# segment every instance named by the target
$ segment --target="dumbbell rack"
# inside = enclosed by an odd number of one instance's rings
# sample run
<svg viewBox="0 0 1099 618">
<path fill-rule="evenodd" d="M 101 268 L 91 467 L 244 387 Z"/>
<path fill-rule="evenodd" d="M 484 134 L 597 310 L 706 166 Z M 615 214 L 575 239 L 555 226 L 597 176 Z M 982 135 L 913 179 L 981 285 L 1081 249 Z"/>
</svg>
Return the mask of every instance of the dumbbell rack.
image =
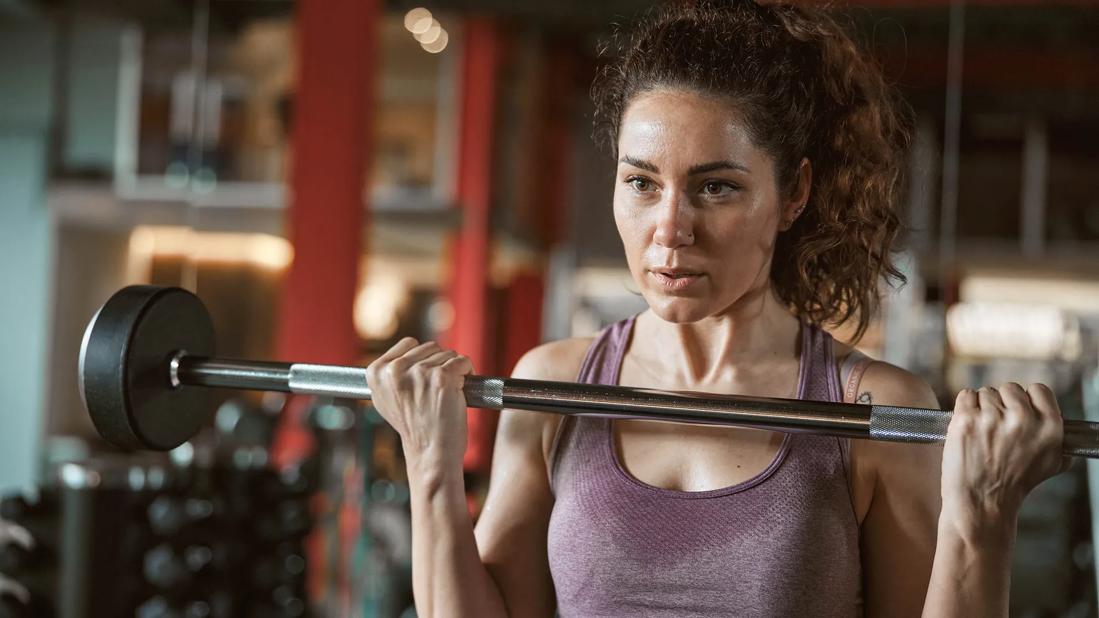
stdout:
<svg viewBox="0 0 1099 618">
<path fill-rule="evenodd" d="M 306 616 L 304 536 L 313 526 L 307 501 L 315 483 L 305 471 L 281 475 L 268 467 L 219 462 L 203 467 L 112 456 L 59 466 L 55 485 L 39 490 L 39 501 L 13 494 L 0 500 L 0 514 L 6 526 L 27 530 L 34 541 L 32 551 L 15 542 L 0 546 L 0 572 L 23 590 L 0 595 L 0 616 L 87 618 L 165 615 L 222 617 L 256 615 L 291 617 Z M 18 560 L 6 557 L 25 554 L 34 559 Z"/>
</svg>

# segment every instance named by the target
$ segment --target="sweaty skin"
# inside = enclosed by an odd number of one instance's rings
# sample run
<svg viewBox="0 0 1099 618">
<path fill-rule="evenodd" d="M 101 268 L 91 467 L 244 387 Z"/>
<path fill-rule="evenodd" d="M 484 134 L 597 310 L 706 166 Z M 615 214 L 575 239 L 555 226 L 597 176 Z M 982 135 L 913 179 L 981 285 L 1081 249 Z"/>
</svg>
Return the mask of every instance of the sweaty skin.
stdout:
<svg viewBox="0 0 1099 618">
<path fill-rule="evenodd" d="M 753 143 L 735 108 L 725 101 L 681 90 L 659 89 L 637 96 L 626 109 L 620 127 L 613 210 L 631 273 L 650 308 L 640 316 L 619 377 L 622 385 L 790 398 L 796 383 L 798 322 L 775 296 L 768 277 L 776 240 L 807 204 L 812 185 L 812 163 L 801 160 L 792 191 L 779 190 L 771 157 Z M 1009 386 L 960 394 L 945 447 L 852 441 L 850 484 L 861 536 L 866 616 L 1006 616 L 1011 547 L 1018 504 L 1033 486 L 1060 469 L 1061 416 L 1047 388 Z M 547 528 L 554 501 L 548 485 L 547 459 L 559 418 L 543 413 L 504 411 L 498 427 L 490 488 L 475 533 L 465 502 L 460 456 L 465 446 L 465 404 L 460 391 L 463 376 L 474 371 L 467 359 L 437 346 L 405 339 L 367 369 L 376 407 L 400 433 L 407 460 L 413 521 L 413 581 L 418 610 L 424 616 L 553 616 L 556 603 L 546 555 Z M 696 491 L 731 485 L 756 475 L 776 456 L 778 434 L 755 430 L 617 421 L 614 436 L 624 466 L 641 481 L 665 488 Z M 920 378 L 886 363 L 873 363 L 862 377 L 863 390 L 878 404 L 937 408 L 931 389 Z M 591 339 L 579 338 L 548 343 L 526 353 L 512 375 L 522 378 L 573 381 Z M 837 345 L 838 358 L 851 350 Z"/>
</svg>

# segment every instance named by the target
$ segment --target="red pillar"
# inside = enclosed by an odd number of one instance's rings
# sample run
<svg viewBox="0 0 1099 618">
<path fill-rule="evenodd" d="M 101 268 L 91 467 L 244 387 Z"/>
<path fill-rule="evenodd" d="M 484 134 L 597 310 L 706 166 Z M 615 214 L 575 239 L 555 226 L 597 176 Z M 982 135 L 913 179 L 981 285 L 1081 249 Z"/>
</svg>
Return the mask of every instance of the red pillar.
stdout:
<svg viewBox="0 0 1099 618">
<path fill-rule="evenodd" d="M 566 41 L 557 41 L 546 46 L 546 59 L 539 86 L 540 111 L 536 116 L 538 124 L 534 149 L 537 155 L 529 161 L 534 167 L 532 190 L 538 236 L 544 250 L 548 250 L 561 241 L 570 208 L 571 170 L 574 130 L 573 101 L 578 89 L 587 87 L 578 83 L 575 50 L 582 46 Z"/>
<path fill-rule="evenodd" d="M 542 250 L 548 252 L 561 240 L 570 207 L 572 137 L 574 133 L 572 100 L 577 90 L 575 46 L 566 42 L 555 42 L 546 47 L 545 60 L 537 88 L 534 141 L 530 149 L 534 154 L 524 162 L 532 168 L 531 201 L 533 209 L 526 224 L 534 227 L 532 236 L 537 238 Z M 523 354 L 541 343 L 543 306 L 546 281 L 544 262 L 537 268 L 517 274 L 509 284 L 506 296 L 504 359 L 503 371 L 509 373 Z"/>
<path fill-rule="evenodd" d="M 296 253 L 283 286 L 277 334 L 277 355 L 285 360 L 351 364 L 359 358 L 358 340 L 353 325 L 353 304 L 358 282 L 364 223 L 364 188 L 371 150 L 373 91 L 376 69 L 376 45 L 381 31 L 379 0 L 305 0 L 298 2 L 296 18 L 298 59 L 293 105 L 287 221 L 288 235 Z M 297 461 L 312 449 L 311 438 L 302 421 L 309 398 L 291 397 L 282 417 L 271 458 L 277 466 Z M 328 576 L 322 566 L 327 563 L 321 537 L 313 535 L 308 542 L 310 597 L 322 596 Z"/>
<path fill-rule="evenodd" d="M 465 23 L 462 40 L 457 185 L 456 190 L 458 207 L 463 211 L 461 227 L 449 250 L 450 271 L 447 294 L 454 311 L 454 324 L 442 339 L 446 345 L 469 357 L 478 373 L 493 374 L 496 370 L 492 323 L 493 317 L 488 297 L 491 237 L 490 216 L 496 94 L 500 53 L 500 36 L 495 22 L 488 18 L 468 18 Z M 491 456 L 492 437 L 497 416 L 490 411 L 471 409 L 468 416 L 469 442 L 465 458 L 465 468 L 471 470 L 486 470 Z"/>
<path fill-rule="evenodd" d="M 372 99 L 376 68 L 376 45 L 380 32 L 380 5 L 378 0 L 303 0 L 297 7 L 298 72 L 293 105 L 292 149 L 287 223 L 295 254 L 284 285 L 277 335 L 277 355 L 288 360 L 348 364 L 357 361 L 358 349 L 352 314 L 363 238 L 365 173 L 369 162 Z"/>
<path fill-rule="evenodd" d="M 545 276 L 543 272 L 522 272 L 513 277 L 508 286 L 506 293 L 505 339 L 503 343 L 503 351 L 504 355 L 502 373 L 510 374 L 523 354 L 541 343 Z"/>
</svg>

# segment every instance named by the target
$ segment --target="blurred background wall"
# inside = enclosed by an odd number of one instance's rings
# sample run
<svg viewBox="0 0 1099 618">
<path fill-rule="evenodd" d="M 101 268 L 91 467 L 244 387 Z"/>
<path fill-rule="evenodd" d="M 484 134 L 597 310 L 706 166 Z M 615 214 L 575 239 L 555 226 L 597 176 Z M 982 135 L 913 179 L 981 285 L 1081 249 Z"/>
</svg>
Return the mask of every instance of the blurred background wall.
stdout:
<svg viewBox="0 0 1099 618">
<path fill-rule="evenodd" d="M 401 337 L 438 338 L 472 357 L 480 374 L 507 374 L 522 353 L 542 341 L 590 333 L 645 306 L 632 290 L 610 209 L 614 163 L 591 143 L 589 90 L 601 37 L 650 5 L 645 2 L 447 0 L 421 5 L 414 2 L 252 0 L 2 0 L 0 8 L 0 388 L 0 490 L 62 484 L 68 461 L 123 471 L 195 467 L 204 448 L 231 468 L 284 470 L 313 461 L 312 522 L 301 552 L 309 565 L 300 595 L 321 615 L 409 615 L 407 492 L 396 438 L 365 407 L 349 402 L 297 401 L 226 392 L 209 435 L 172 460 L 119 459 L 97 439 L 80 401 L 74 368 L 84 326 L 109 293 L 128 283 L 179 285 L 196 291 L 212 308 L 221 356 L 365 364 Z M 915 110 L 917 122 L 903 215 L 910 229 L 903 255 L 910 284 L 893 292 L 860 348 L 925 376 L 947 407 L 962 387 L 1007 381 L 1044 381 L 1055 388 L 1067 417 L 1099 419 L 1096 332 L 1099 316 L 1099 4 L 1085 0 L 851 0 L 836 7 Z M 1020 526 L 1012 606 L 1018 616 L 1095 616 L 1096 598 L 1089 463 L 1044 484 L 1030 498 Z M 494 426 L 492 415 L 474 411 L 467 465 L 474 513 L 484 488 Z M 149 605 L 159 594 L 155 585 L 134 593 L 131 607 L 183 607 L 177 598 Z M 142 484 L 148 502 L 160 490 Z"/>
</svg>

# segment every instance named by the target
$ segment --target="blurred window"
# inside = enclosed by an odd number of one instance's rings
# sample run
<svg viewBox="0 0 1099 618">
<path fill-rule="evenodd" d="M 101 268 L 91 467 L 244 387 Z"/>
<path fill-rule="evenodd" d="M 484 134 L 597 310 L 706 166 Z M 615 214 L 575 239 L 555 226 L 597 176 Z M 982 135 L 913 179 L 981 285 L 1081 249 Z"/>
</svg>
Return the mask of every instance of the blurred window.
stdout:
<svg viewBox="0 0 1099 618">
<path fill-rule="evenodd" d="M 1017 242 L 1020 237 L 1020 220 L 1023 162 L 1023 125 L 1020 118 L 1013 115 L 970 115 L 962 119 L 959 161 L 958 209 L 957 231 L 959 238 L 1007 240 Z"/>
<path fill-rule="evenodd" d="M 140 51 L 128 61 L 138 66 L 139 86 L 133 89 L 137 100 L 120 103 L 134 107 L 132 141 L 118 146 L 132 156 L 121 156 L 117 178 L 139 198 L 171 191 L 209 193 L 228 184 L 256 187 L 251 198 L 281 201 L 262 185 L 279 185 L 286 179 L 293 108 L 296 52 L 292 2 L 235 2 L 216 0 L 207 4 L 199 2 L 189 17 L 144 27 Z M 393 206 L 445 202 L 450 174 L 443 167 L 454 164 L 449 133 L 453 103 L 454 29 L 444 17 L 435 22 L 447 35 L 434 38 L 436 45 L 423 45 L 404 27 L 404 12 L 383 15 L 377 52 L 379 65 L 373 108 L 362 112 L 373 116 L 372 134 L 373 154 L 367 182 L 377 199 Z"/>
<path fill-rule="evenodd" d="M 1099 240 L 1099 118 L 1086 121 L 1062 121 L 1049 123 L 1050 169 L 1046 231 L 1051 243 Z"/>
</svg>

